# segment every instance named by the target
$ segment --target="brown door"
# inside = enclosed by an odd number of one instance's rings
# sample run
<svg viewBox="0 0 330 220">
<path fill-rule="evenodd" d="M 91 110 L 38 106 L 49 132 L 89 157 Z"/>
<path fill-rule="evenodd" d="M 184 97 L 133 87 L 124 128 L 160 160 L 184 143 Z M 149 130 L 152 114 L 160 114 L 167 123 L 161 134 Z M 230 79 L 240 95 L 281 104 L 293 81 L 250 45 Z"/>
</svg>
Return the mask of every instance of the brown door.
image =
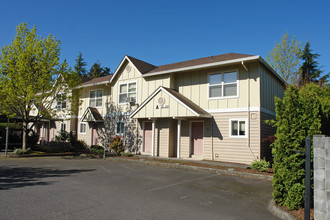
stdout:
<svg viewBox="0 0 330 220">
<path fill-rule="evenodd" d="M 149 153 L 151 153 L 152 145 L 152 122 L 145 122 L 144 125 L 144 152 Z"/>
<path fill-rule="evenodd" d="M 192 122 L 191 125 L 191 139 L 192 155 L 203 155 L 203 122 Z"/>
<path fill-rule="evenodd" d="M 92 145 L 97 145 L 98 141 L 98 134 L 97 132 L 98 126 L 95 122 L 95 124 L 93 124 L 92 131 Z"/>
</svg>

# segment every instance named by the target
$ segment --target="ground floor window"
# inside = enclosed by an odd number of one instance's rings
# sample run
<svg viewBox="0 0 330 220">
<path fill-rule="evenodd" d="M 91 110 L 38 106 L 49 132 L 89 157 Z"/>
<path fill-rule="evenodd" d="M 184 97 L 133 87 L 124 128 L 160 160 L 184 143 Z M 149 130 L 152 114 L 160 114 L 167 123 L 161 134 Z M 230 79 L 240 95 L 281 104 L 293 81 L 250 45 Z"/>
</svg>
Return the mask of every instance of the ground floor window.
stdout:
<svg viewBox="0 0 330 220">
<path fill-rule="evenodd" d="M 85 123 L 80 123 L 80 134 L 86 134 L 86 130 L 87 124 Z"/>
<path fill-rule="evenodd" d="M 116 134 L 119 135 L 123 135 L 125 131 L 125 122 L 123 121 L 117 121 L 116 126 Z"/>
<path fill-rule="evenodd" d="M 65 122 L 61 122 L 60 127 L 61 132 L 62 131 L 66 131 L 66 123 Z"/>
<path fill-rule="evenodd" d="M 230 137 L 247 137 L 247 120 L 245 119 L 231 119 L 230 122 Z"/>
</svg>

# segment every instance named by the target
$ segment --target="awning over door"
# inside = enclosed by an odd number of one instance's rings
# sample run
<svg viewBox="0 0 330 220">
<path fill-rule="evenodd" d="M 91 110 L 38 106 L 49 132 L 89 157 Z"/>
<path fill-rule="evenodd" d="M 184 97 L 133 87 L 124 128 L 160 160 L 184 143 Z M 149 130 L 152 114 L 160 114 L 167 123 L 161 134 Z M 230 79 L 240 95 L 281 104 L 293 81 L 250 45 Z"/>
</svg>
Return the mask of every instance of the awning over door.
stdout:
<svg viewBox="0 0 330 220">
<path fill-rule="evenodd" d="M 104 120 L 103 118 L 97 109 L 92 107 L 88 107 L 82 116 L 81 121 L 84 122 L 103 122 Z"/>
<path fill-rule="evenodd" d="M 131 113 L 130 118 L 165 118 L 169 117 L 182 118 L 193 117 L 208 118 L 212 117 L 212 116 L 192 101 L 175 90 L 164 87 L 161 86 L 150 95 L 135 111 Z"/>
</svg>

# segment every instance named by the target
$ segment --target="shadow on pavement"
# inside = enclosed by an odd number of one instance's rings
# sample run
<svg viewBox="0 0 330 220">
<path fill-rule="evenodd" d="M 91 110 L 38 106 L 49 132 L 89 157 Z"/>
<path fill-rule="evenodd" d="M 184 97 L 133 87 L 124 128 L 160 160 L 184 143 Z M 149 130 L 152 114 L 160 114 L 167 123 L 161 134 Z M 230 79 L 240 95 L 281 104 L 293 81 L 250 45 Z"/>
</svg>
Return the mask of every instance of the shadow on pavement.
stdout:
<svg viewBox="0 0 330 220">
<path fill-rule="evenodd" d="M 27 186 L 42 185 L 47 185 L 56 181 L 49 181 L 51 180 L 44 181 L 41 179 L 56 177 L 63 177 L 71 175 L 77 173 L 94 171 L 96 169 L 85 169 L 87 170 L 73 169 L 63 170 L 48 168 L 16 168 L 4 166 L 0 168 L 0 190 L 7 190 L 15 188 L 19 188 Z"/>
</svg>

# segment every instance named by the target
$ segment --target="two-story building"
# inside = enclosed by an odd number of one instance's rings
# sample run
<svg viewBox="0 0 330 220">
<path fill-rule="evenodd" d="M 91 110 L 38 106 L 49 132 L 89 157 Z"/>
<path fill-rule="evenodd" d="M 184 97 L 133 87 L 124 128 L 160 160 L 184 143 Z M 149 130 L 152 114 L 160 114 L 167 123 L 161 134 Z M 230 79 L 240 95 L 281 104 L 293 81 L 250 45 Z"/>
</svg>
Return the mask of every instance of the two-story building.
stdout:
<svg viewBox="0 0 330 220">
<path fill-rule="evenodd" d="M 263 143 L 264 138 L 274 134 L 274 130 L 263 122 L 267 119 L 272 119 L 275 115 L 274 96 L 283 97 L 285 84 L 279 75 L 259 56 L 232 53 L 158 66 L 153 65 L 129 56 L 125 56 L 112 76 L 101 77 L 83 83 L 81 95 L 82 104 L 78 114 L 78 139 L 85 140 L 88 145 L 108 145 L 115 134 L 123 137 L 127 149 L 134 152 L 152 156 L 186 158 L 224 161 L 242 163 L 249 163 L 267 156 L 270 152 L 269 143 Z"/>
</svg>

